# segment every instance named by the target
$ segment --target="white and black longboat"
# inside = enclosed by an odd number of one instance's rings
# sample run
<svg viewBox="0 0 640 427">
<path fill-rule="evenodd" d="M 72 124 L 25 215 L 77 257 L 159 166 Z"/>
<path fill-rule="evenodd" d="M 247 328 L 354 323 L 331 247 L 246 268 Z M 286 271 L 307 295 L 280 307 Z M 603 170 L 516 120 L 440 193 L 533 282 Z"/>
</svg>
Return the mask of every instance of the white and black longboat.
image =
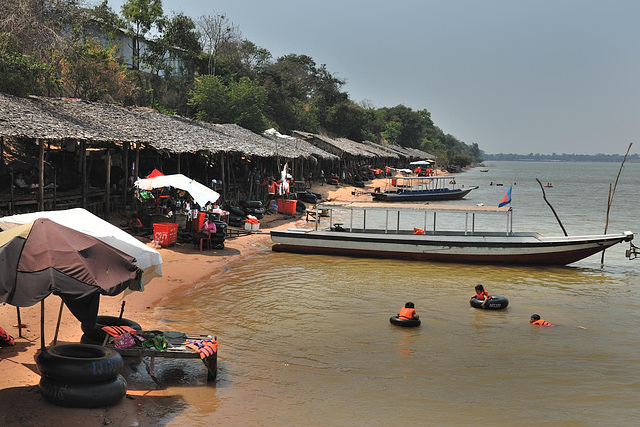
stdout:
<svg viewBox="0 0 640 427">
<path fill-rule="evenodd" d="M 391 202 L 413 202 L 417 201 L 434 202 L 449 200 L 458 200 L 463 198 L 470 192 L 478 188 L 478 186 L 456 188 L 455 177 L 451 175 L 445 176 L 413 177 L 403 177 L 399 176 L 391 177 L 387 177 L 384 189 L 376 188 L 371 194 L 374 201 Z"/>
<path fill-rule="evenodd" d="M 315 217 L 319 219 L 321 212 L 328 216 L 329 228 L 320 228 L 318 220 L 312 229 L 273 230 L 270 235 L 274 243 L 272 251 L 308 254 L 317 254 L 448 262 L 495 264 L 567 265 L 602 251 L 620 242 L 630 242 L 633 238 L 633 233 L 629 231 L 617 234 L 546 237 L 536 232 L 513 232 L 512 227 L 512 207 L 421 205 L 402 205 L 393 204 L 352 202 L 348 203 L 323 203 L 316 206 Z M 506 215 L 506 231 L 476 231 L 476 219 L 477 215 Z M 460 231 L 442 231 L 438 229 L 436 220 L 443 213 L 464 215 L 464 229 Z M 419 218 L 422 228 L 405 228 L 400 227 L 407 213 L 411 213 L 412 222 Z M 348 210 L 339 217 L 351 219 L 348 226 L 333 222 L 336 210 Z M 377 228 L 367 227 L 367 217 L 372 218 L 377 215 Z"/>
</svg>

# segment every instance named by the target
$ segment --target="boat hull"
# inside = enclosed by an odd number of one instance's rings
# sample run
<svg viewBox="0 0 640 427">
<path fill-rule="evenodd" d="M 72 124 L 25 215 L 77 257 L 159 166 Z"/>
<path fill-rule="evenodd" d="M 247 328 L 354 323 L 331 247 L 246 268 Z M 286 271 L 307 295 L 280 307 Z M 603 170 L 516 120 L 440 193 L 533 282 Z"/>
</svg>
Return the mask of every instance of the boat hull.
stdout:
<svg viewBox="0 0 640 427">
<path fill-rule="evenodd" d="M 479 187 L 475 186 L 464 189 L 449 189 L 405 191 L 399 192 L 375 192 L 371 193 L 374 201 L 398 202 L 407 201 L 431 201 L 454 200 L 458 200 L 463 198 L 471 191 Z"/>
<path fill-rule="evenodd" d="M 618 243 L 632 239 L 626 234 L 544 238 L 533 233 L 529 236 L 499 236 L 493 235 L 475 236 L 417 235 L 365 233 L 326 231 L 295 231 L 273 230 L 271 236 L 274 242 L 273 251 L 309 254 L 339 255 L 361 257 L 468 263 L 497 264 L 566 265 L 580 260 L 604 250 Z"/>
</svg>

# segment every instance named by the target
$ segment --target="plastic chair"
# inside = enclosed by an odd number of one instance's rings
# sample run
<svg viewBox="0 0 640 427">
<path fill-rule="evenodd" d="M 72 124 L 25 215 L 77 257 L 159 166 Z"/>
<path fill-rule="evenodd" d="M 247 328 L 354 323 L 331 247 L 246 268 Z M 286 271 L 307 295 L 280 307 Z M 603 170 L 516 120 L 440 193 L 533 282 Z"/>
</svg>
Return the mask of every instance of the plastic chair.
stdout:
<svg viewBox="0 0 640 427">
<path fill-rule="evenodd" d="M 211 249 L 211 238 L 209 237 L 204 237 L 200 239 L 200 251 L 203 251 L 203 248 L 206 244 L 207 249 Z"/>
</svg>

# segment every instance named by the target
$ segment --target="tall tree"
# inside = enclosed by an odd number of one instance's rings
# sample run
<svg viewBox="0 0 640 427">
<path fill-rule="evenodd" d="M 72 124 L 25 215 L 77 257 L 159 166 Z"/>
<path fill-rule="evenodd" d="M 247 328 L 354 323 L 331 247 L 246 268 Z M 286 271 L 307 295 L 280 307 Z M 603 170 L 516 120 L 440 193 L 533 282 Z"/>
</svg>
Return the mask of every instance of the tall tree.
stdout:
<svg viewBox="0 0 640 427">
<path fill-rule="evenodd" d="M 133 56 L 133 61 L 132 68 L 139 71 L 140 63 L 140 40 L 144 38 L 148 32 L 160 24 L 163 17 L 162 0 L 126 0 L 121 9 L 123 17 L 127 20 L 129 27 L 133 34 L 132 46 Z"/>
<path fill-rule="evenodd" d="M 208 58 L 208 62 L 207 73 L 215 76 L 217 60 L 222 46 L 226 44 L 241 40 L 241 34 L 239 28 L 235 25 L 223 14 L 216 14 L 214 15 L 203 15 L 198 19 L 197 24 L 200 35 L 200 41 L 203 47 L 204 51 Z"/>
</svg>

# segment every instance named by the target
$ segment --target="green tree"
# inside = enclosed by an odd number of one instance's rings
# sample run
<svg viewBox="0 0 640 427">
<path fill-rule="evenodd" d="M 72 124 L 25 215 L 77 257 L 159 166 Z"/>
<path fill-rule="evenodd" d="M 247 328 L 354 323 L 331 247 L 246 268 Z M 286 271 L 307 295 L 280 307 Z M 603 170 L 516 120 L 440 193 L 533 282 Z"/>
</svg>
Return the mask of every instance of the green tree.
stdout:
<svg viewBox="0 0 640 427">
<path fill-rule="evenodd" d="M 137 71 L 140 67 L 140 59 L 141 55 L 140 46 L 140 40 L 144 39 L 145 35 L 155 27 L 161 25 L 161 21 L 163 17 L 162 0 L 127 0 L 122 6 L 121 10 L 123 16 L 129 25 L 129 28 L 133 35 L 133 43 L 132 47 L 133 53 L 133 62 L 132 66 Z"/>
<path fill-rule="evenodd" d="M 35 56 L 24 53 L 21 42 L 15 37 L 7 33 L 0 33 L 0 77 L 0 92 L 11 94 L 18 96 L 25 96 L 29 94 L 45 94 L 49 93 L 60 86 L 55 68 L 51 65 L 43 61 L 37 59 Z"/>
<path fill-rule="evenodd" d="M 71 52 L 61 61 L 62 67 L 61 72 L 62 82 L 74 96 L 94 101 L 103 100 L 107 95 L 112 100 L 122 99 L 131 95 L 134 89 L 134 85 L 128 74 L 127 68 L 116 60 L 115 56 L 116 46 L 105 47 L 94 39 L 88 39 L 84 41 L 79 41 L 75 43 Z"/>
<path fill-rule="evenodd" d="M 268 123 L 264 114 L 266 95 L 265 88 L 245 76 L 238 81 L 230 80 L 227 85 L 221 76 L 206 75 L 197 80 L 193 89 L 190 93 L 189 105 L 196 107 L 197 111 L 196 115 L 198 119 L 216 123 L 234 123 L 258 133 L 265 130 Z"/>
</svg>

